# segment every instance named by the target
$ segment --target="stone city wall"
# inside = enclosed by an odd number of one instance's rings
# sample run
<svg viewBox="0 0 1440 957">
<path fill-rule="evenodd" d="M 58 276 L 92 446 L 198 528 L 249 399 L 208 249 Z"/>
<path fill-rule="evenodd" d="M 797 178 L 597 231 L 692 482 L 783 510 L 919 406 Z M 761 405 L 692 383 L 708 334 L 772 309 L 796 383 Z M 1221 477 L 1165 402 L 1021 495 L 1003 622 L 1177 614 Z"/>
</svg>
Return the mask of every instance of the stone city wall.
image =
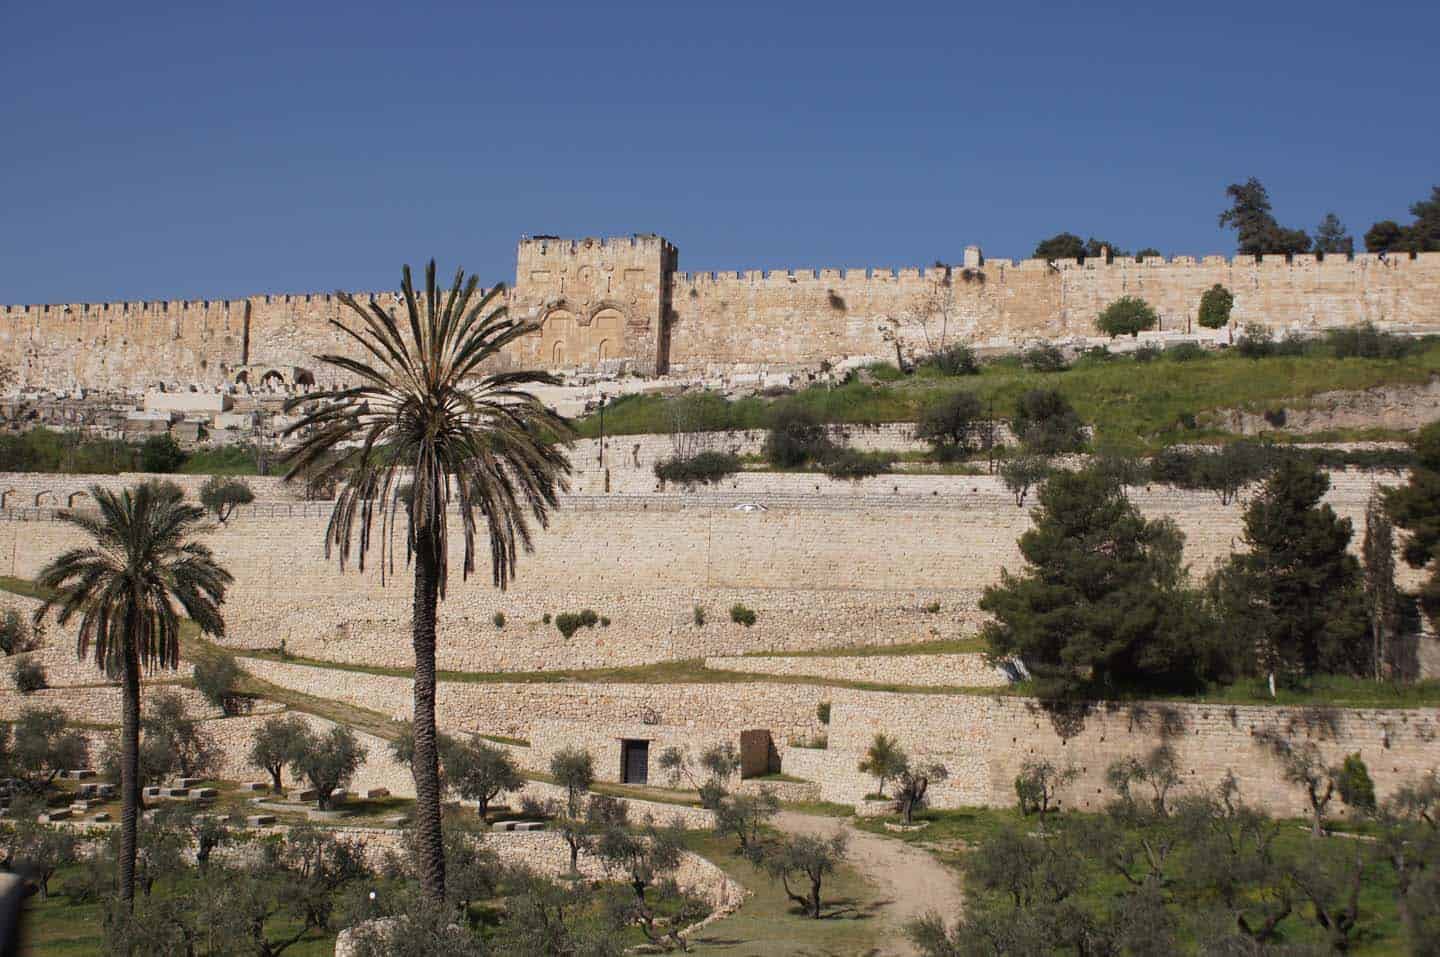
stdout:
<svg viewBox="0 0 1440 957">
<path fill-rule="evenodd" d="M 1218 281 L 1235 293 L 1235 323 L 1259 322 L 1281 331 L 1370 322 L 1411 330 L 1440 327 L 1440 254 L 1338 257 L 1222 257 L 1097 261 L 983 260 L 977 248 L 966 251 L 964 265 L 950 268 L 781 270 L 710 273 L 678 272 L 678 250 L 659 236 L 613 239 L 526 238 L 517 247 L 516 284 L 500 299 L 517 319 L 540 321 L 540 329 L 508 346 L 497 367 L 536 366 L 555 369 L 628 367 L 646 372 L 746 365 L 793 367 L 846 356 L 891 356 L 895 337 L 909 351 L 926 351 L 937 341 L 969 340 L 987 344 L 1093 334 L 1098 311 L 1121 295 L 1139 295 L 1157 308 L 1163 332 L 1191 332 L 1202 292 Z M 314 359 L 320 353 L 353 355 L 357 348 L 329 323 L 348 314 L 334 293 L 253 296 L 243 299 L 0 306 L 0 360 L 15 367 L 21 388 L 143 390 L 157 385 L 218 387 L 236 381 L 337 385 L 339 373 Z M 356 293 L 356 299 L 388 311 L 404 309 L 395 292 Z"/>
<path fill-rule="evenodd" d="M 1081 776 L 1062 793 L 1066 807 L 1097 809 L 1113 797 L 1103 779 L 1110 763 L 1126 757 L 1143 757 L 1164 742 L 1174 750 L 1185 788 L 1213 788 L 1228 771 L 1236 776 L 1244 799 L 1283 814 L 1305 814 L 1309 806 L 1301 791 L 1283 780 L 1279 764 L 1257 735 L 1274 731 L 1295 744 L 1314 740 L 1328 766 L 1355 752 L 1366 761 L 1381 799 L 1440 764 L 1440 709 L 1356 709 L 1210 705 L 1166 702 L 1099 704 L 1081 721 L 1057 722 L 1033 699 L 976 695 L 906 695 L 835 690 L 827 750 L 802 759 L 797 769 L 816 776 L 824 799 L 852 803 L 874 790 L 875 782 L 856 768 L 876 733 L 892 734 L 913 758 L 944 762 L 951 777 L 931 790 L 937 806 L 987 805 L 1008 806 L 1015 802 L 1014 781 L 1026 760 L 1049 760 L 1056 765 L 1078 767 Z M 789 762 L 799 749 L 786 749 L 784 759 Z"/>
<path fill-rule="evenodd" d="M 675 274 L 670 298 L 675 312 L 669 356 L 676 372 L 741 364 L 772 366 L 811 364 L 839 356 L 894 356 L 894 337 L 908 352 L 927 353 L 937 341 L 967 341 L 990 345 L 1014 345 L 1029 340 L 1096 335 L 1095 319 L 1108 303 L 1127 295 L 1142 297 L 1158 311 L 1160 332 L 1189 333 L 1208 340 L 1216 335 L 1194 324 L 1202 292 L 1219 282 L 1234 293 L 1233 321 L 1237 326 L 1253 322 L 1281 331 L 1372 322 L 1416 329 L 1435 327 L 1440 318 L 1440 254 L 1386 256 L 1264 258 L 1222 256 L 1072 261 L 980 260 L 977 252 L 960 269 L 815 269 Z"/>
<path fill-rule="evenodd" d="M 837 656 L 782 656 L 754 655 L 705 658 L 705 666 L 710 669 L 783 676 L 804 676 L 832 680 L 894 685 L 952 687 L 992 687 L 1008 685 L 1009 680 L 1001 670 L 986 663 L 983 653 L 952 654 Z"/>
<path fill-rule="evenodd" d="M 557 512 L 507 592 L 495 591 L 483 566 L 473 581 L 461 582 L 461 536 L 452 534 L 452 582 L 440 615 L 439 665 L 442 669 L 486 672 L 624 666 L 658 661 L 960 638 L 973 634 L 981 621 L 975 602 L 1003 567 L 1019 567 L 1016 539 L 1030 526 L 1029 508 L 1018 508 L 996 478 L 985 476 L 889 476 L 863 483 L 869 491 L 801 495 L 804 484 L 839 485 L 827 479 L 790 474 L 758 476 L 755 494 L 627 497 L 590 501 Z M 410 661 L 408 634 L 411 597 L 401 555 L 396 575 L 383 585 L 374 553 L 363 575 L 352 564 L 344 573 L 322 553 L 328 507 L 313 503 L 245 509 L 208 536 L 218 558 L 237 577 L 226 604 L 227 643 L 240 647 L 286 647 L 291 653 L 328 660 L 405 667 Z M 1133 490 L 1132 498 L 1148 516 L 1171 516 L 1187 536 L 1186 556 L 1198 576 L 1241 544 L 1242 503 L 1221 506 L 1215 494 L 1156 487 Z M 80 541 L 78 531 L 58 521 L 0 521 L 0 573 L 31 579 L 56 553 Z M 1328 501 L 1355 524 L 1358 549 L 1365 503 L 1376 485 L 1403 481 L 1393 474 L 1335 472 Z M 581 628 L 567 641 L 555 627 L 552 616 L 588 608 L 611 620 L 608 627 Z M 729 609 L 738 602 L 757 612 L 757 622 L 750 629 L 729 621 Z M 1398 575 L 1407 587 L 1419 580 L 1416 572 L 1401 564 Z M 766 511 L 736 511 L 743 503 L 768 503 Z M 705 625 L 694 624 L 694 606 L 705 608 Z M 504 628 L 494 626 L 495 612 L 506 615 Z"/>
</svg>

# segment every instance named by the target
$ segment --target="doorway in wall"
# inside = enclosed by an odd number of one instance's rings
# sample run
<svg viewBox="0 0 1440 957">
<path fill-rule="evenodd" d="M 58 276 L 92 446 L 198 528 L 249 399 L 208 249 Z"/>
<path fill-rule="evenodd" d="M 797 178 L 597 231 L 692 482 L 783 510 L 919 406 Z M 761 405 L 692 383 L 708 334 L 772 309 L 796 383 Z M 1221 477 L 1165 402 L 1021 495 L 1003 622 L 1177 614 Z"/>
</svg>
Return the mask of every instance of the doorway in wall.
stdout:
<svg viewBox="0 0 1440 957">
<path fill-rule="evenodd" d="M 621 782 L 628 784 L 648 784 L 649 740 L 621 739 Z"/>
</svg>

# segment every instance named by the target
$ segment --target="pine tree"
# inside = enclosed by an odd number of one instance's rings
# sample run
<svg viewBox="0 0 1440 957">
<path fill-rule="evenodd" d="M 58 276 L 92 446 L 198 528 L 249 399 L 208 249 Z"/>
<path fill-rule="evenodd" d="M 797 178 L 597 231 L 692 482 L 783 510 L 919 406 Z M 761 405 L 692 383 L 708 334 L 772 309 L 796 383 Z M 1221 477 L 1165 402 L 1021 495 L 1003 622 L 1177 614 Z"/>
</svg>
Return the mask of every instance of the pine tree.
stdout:
<svg viewBox="0 0 1440 957">
<path fill-rule="evenodd" d="M 1417 464 L 1411 471 L 1408 483 L 1385 494 L 1387 507 L 1396 525 L 1409 533 L 1402 548 L 1402 558 L 1414 569 L 1430 568 L 1431 574 L 1420 590 L 1419 598 L 1422 609 L 1433 622 L 1440 616 L 1440 561 L 1435 560 L 1440 557 L 1440 423 L 1434 423 L 1421 430 L 1416 444 Z"/>
<path fill-rule="evenodd" d="M 987 588 L 979 606 L 995 617 L 985 631 L 994 655 L 1020 657 L 1049 693 L 1060 694 L 1084 690 L 1104 690 L 1105 686 L 1141 679 L 1179 687 L 1196 685 L 1204 676 L 1208 635 L 1200 614 L 1197 597 L 1188 587 L 1182 557 L 1183 536 L 1170 520 L 1147 521 L 1126 497 L 1121 487 L 1096 470 L 1056 472 L 1039 494 L 1034 526 L 1020 537 L 1019 548 L 1029 567 L 1017 575 L 1003 570 L 1000 584 Z"/>
<path fill-rule="evenodd" d="M 1319 254 L 1352 254 L 1354 250 L 1354 240 L 1338 217 L 1334 212 L 1328 212 L 1317 227 L 1313 250 Z"/>
<path fill-rule="evenodd" d="M 1290 681 L 1324 672 L 1367 673 L 1370 658 L 1359 561 L 1347 551 L 1353 526 L 1320 501 L 1330 487 L 1328 477 L 1306 459 L 1287 455 L 1246 509 L 1244 521 L 1247 552 L 1233 555 L 1212 580 L 1212 592 L 1221 606 L 1227 633 L 1244 636 L 1270 671 Z"/>
<path fill-rule="evenodd" d="M 1243 255 L 1292 254 L 1307 252 L 1311 245 L 1308 235 L 1302 230 L 1293 230 L 1280 226 L 1273 214 L 1268 192 L 1258 179 L 1252 177 L 1243 184 L 1232 184 L 1227 187 L 1227 194 L 1231 200 L 1231 206 L 1219 215 L 1220 227 L 1233 227 L 1237 230 L 1238 252 Z"/>
</svg>

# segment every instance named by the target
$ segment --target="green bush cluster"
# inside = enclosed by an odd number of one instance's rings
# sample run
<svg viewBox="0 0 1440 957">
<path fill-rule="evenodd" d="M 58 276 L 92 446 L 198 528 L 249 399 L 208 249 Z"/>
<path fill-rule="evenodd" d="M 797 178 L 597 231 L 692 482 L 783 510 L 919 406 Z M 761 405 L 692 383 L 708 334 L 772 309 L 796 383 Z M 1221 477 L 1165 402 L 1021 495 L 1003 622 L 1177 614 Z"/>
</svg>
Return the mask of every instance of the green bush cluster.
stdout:
<svg viewBox="0 0 1440 957">
<path fill-rule="evenodd" d="M 26 657 L 17 660 L 12 670 L 12 677 L 18 690 L 26 694 L 48 687 L 45 669 L 40 663 L 32 658 Z"/>
<path fill-rule="evenodd" d="M 1099 330 L 1109 336 L 1132 335 L 1155 327 L 1158 321 L 1157 312 L 1146 302 L 1137 296 L 1125 296 L 1110 303 L 1097 317 L 1096 324 Z"/>
<path fill-rule="evenodd" d="M 609 619 L 601 619 L 593 609 L 586 608 L 577 613 L 561 613 L 555 616 L 554 622 L 558 630 L 568 640 L 580 627 L 593 628 L 598 624 L 608 625 Z"/>
<path fill-rule="evenodd" d="M 678 484 L 688 487 L 697 484 L 716 484 L 740 470 L 741 464 L 737 456 L 724 452 L 706 451 L 688 458 L 672 458 L 657 462 L 654 466 L 654 473 L 661 482 Z"/>
<path fill-rule="evenodd" d="M 730 618 L 732 622 L 743 625 L 747 628 L 753 626 L 757 619 L 757 615 L 755 611 L 740 603 L 737 603 L 730 608 Z"/>
</svg>

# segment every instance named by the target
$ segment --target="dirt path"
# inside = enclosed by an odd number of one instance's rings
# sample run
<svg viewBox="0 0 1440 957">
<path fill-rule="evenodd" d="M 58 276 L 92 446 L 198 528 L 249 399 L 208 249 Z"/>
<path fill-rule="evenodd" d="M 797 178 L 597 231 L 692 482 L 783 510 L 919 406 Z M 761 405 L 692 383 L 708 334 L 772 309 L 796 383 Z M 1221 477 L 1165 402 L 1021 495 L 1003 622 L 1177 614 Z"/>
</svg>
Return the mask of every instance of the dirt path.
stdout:
<svg viewBox="0 0 1440 957">
<path fill-rule="evenodd" d="M 787 832 L 828 837 L 843 829 L 849 839 L 848 862 L 874 885 L 880 897 L 880 910 L 891 929 L 876 957 L 915 957 L 918 953 L 900 931 L 905 922 L 935 910 L 951 923 L 962 913 L 963 897 L 958 876 L 926 852 L 901 842 L 856 829 L 845 820 L 783 811 L 776 820 L 777 826 Z"/>
</svg>

